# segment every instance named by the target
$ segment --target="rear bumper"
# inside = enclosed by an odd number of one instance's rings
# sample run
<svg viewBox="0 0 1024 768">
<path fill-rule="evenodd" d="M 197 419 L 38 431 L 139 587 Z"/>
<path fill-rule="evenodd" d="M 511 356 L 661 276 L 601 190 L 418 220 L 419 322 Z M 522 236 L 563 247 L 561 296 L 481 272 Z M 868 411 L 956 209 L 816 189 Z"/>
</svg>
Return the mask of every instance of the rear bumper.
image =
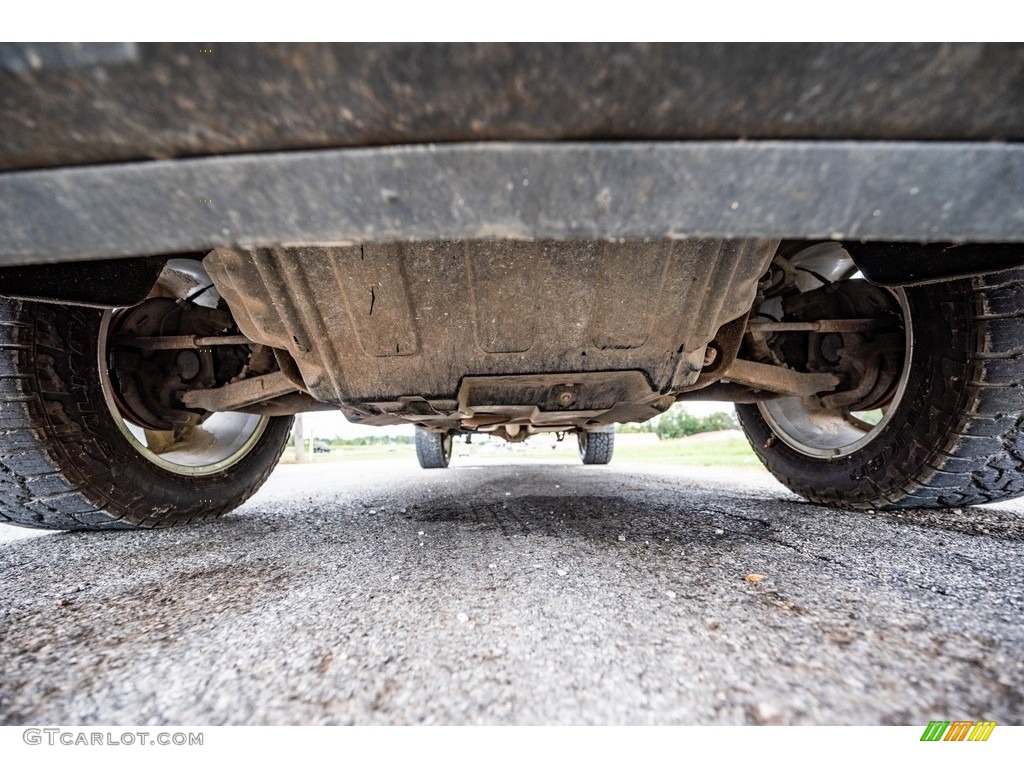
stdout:
<svg viewBox="0 0 1024 768">
<path fill-rule="evenodd" d="M 529 143 L 458 144 L 245 155 L 17 172 L 0 174 L 0 265 L 207 251 L 217 246 L 261 247 L 288 244 L 500 239 L 522 240 L 815 238 L 918 242 L 1024 242 L 1024 144 L 878 142 L 765 142 Z"/>
</svg>

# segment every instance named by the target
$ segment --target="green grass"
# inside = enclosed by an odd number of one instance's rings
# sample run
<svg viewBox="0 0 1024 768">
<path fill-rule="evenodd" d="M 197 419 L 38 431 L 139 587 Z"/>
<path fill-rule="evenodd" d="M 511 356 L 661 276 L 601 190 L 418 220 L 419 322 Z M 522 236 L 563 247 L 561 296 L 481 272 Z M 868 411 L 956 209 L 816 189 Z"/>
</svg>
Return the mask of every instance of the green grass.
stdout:
<svg viewBox="0 0 1024 768">
<path fill-rule="evenodd" d="M 640 463 L 703 466 L 739 466 L 760 467 L 760 462 L 742 435 L 715 440 L 706 440 L 685 438 L 660 441 L 644 445 L 625 445 L 620 441 L 614 449 L 613 463 Z M 562 450 L 553 451 L 548 448 L 523 451 L 513 455 L 526 459 L 544 461 L 572 461 L 576 459 L 573 440 L 573 450 L 566 451 Z"/>
<path fill-rule="evenodd" d="M 613 463 L 642 463 L 668 465 L 760 467 L 760 463 L 744 437 L 739 434 L 720 439 L 708 440 L 686 438 L 660 441 L 644 445 L 624 445 L 621 440 L 615 449 Z M 468 456 L 459 455 L 460 446 L 456 446 L 455 464 L 482 462 L 523 461 L 570 463 L 578 462 L 575 438 L 568 438 L 553 451 L 550 447 L 550 438 L 540 436 L 534 439 L 533 446 L 505 453 L 474 442 Z M 338 453 L 313 455 L 313 463 L 373 461 L 393 460 L 416 465 L 415 451 L 412 445 L 372 446 L 346 446 Z M 282 458 L 282 463 L 294 463 L 294 449 L 289 447 Z"/>
<path fill-rule="evenodd" d="M 613 461 L 658 463 L 663 464 L 678 464 L 702 466 L 745 466 L 758 467 L 762 464 L 754 453 L 745 437 L 739 435 L 725 439 L 710 441 L 690 440 L 686 438 L 660 441 L 649 446 L 616 446 Z"/>
<path fill-rule="evenodd" d="M 410 444 L 391 445 L 344 446 L 343 448 L 335 448 L 331 454 L 312 454 L 313 463 L 328 463 L 342 461 L 378 461 L 392 459 L 415 462 L 415 447 Z M 294 447 L 288 446 L 282 456 L 281 463 L 295 463 Z M 310 455 L 308 449 L 306 453 L 308 461 Z"/>
</svg>

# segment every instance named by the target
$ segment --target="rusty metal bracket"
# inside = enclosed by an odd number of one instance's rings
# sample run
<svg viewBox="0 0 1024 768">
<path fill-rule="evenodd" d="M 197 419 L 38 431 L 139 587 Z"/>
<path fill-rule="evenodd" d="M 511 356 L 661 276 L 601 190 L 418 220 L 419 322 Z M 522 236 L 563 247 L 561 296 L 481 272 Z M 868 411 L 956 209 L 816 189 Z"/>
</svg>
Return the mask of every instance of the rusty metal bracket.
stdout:
<svg viewBox="0 0 1024 768">
<path fill-rule="evenodd" d="M 723 376 L 724 379 L 758 389 L 796 396 L 807 396 L 836 389 L 840 382 L 840 377 L 830 373 L 805 373 L 782 367 L 740 359 L 736 359 Z"/>
<path fill-rule="evenodd" d="M 219 388 L 188 391 L 181 396 L 182 401 L 188 408 L 199 408 L 213 412 L 233 410 L 298 391 L 296 385 L 281 371 L 268 374 L 227 384 Z"/>
<path fill-rule="evenodd" d="M 847 333 L 864 332 L 873 330 L 881 325 L 878 319 L 827 319 L 818 321 L 800 322 L 756 322 L 748 324 L 747 331 L 751 333 L 803 332 L 834 333 Z"/>
<path fill-rule="evenodd" d="M 253 344 L 252 340 L 243 335 L 215 336 L 170 335 L 166 336 L 142 336 L 120 335 L 114 338 L 113 345 L 131 347 L 148 350 L 198 349 L 216 346 L 223 346 Z"/>
</svg>

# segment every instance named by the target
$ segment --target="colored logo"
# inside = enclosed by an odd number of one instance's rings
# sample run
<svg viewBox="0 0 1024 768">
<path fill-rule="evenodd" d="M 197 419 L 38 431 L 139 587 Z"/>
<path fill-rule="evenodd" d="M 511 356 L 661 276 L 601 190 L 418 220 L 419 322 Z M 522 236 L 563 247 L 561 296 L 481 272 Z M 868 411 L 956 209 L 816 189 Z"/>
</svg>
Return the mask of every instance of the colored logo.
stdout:
<svg viewBox="0 0 1024 768">
<path fill-rule="evenodd" d="M 920 741 L 987 741 L 992 732 L 997 724 L 996 721 L 931 721 L 925 729 Z"/>
</svg>

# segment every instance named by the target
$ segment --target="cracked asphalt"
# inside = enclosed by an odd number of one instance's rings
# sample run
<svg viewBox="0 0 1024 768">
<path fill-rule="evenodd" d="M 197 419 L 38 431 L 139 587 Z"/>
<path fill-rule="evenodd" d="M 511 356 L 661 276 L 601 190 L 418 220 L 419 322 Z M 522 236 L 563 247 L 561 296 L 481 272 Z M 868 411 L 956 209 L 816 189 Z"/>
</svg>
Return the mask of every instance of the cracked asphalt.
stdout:
<svg viewBox="0 0 1024 768">
<path fill-rule="evenodd" d="M 993 719 L 1004 725 L 1024 723 L 1024 503 L 915 514 L 850 512 L 807 505 L 759 470 L 613 465 L 601 467 L 483 461 L 430 472 L 406 463 L 342 463 L 282 466 L 244 508 L 218 522 L 176 530 L 15 537 L 13 528 L 0 543 L 0 724 L 594 723 L 599 724 L 921 724 L 933 719 Z"/>
</svg>

